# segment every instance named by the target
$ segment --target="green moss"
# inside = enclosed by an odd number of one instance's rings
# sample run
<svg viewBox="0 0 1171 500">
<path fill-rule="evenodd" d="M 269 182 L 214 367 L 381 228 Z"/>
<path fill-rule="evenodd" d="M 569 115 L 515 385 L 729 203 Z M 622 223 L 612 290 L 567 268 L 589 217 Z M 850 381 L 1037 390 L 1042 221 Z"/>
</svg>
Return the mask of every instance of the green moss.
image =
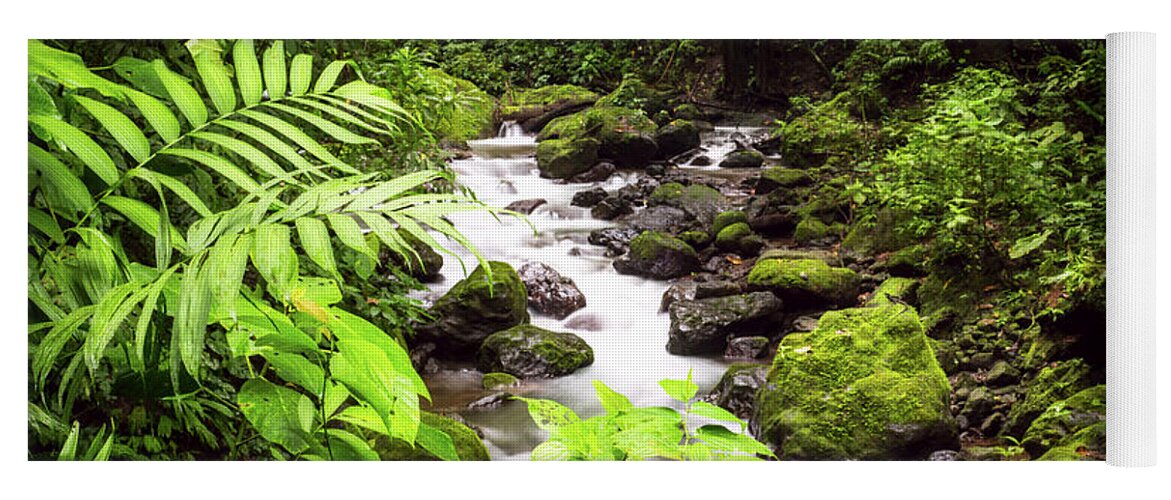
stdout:
<svg viewBox="0 0 1171 500">
<path fill-rule="evenodd" d="M 722 229 L 716 236 L 715 243 L 718 248 L 729 250 L 738 248 L 740 240 L 752 234 L 751 230 L 747 223 L 743 222 L 736 222 Z"/>
<path fill-rule="evenodd" d="M 730 153 L 726 155 L 719 165 L 724 168 L 753 168 L 760 167 L 763 163 L 765 159 L 762 153 L 758 151 L 749 149 L 742 149 Z"/>
<path fill-rule="evenodd" d="M 545 376 L 558 376 L 565 375 L 594 362 L 593 349 L 581 338 L 571 333 L 550 331 L 531 325 L 525 324 L 495 333 L 486 338 L 477 357 L 477 368 L 486 372 L 501 372 L 520 377 Z"/>
<path fill-rule="evenodd" d="M 576 113 L 554 119 L 547 124 L 537 136 L 538 141 L 555 138 L 593 137 L 605 143 L 631 133 L 653 134 L 658 127 L 642 110 L 598 105 Z"/>
<path fill-rule="evenodd" d="M 825 250 L 797 250 L 789 249 L 773 248 L 762 252 L 758 260 L 777 259 L 798 260 L 811 259 L 820 260 L 831 266 L 840 265 L 842 260 L 841 257 Z"/>
<path fill-rule="evenodd" d="M 672 114 L 675 118 L 687 120 L 700 120 L 704 118 L 702 111 L 696 105 L 689 103 L 685 103 L 677 106 L 673 109 Z"/>
<path fill-rule="evenodd" d="M 768 376 L 768 385 L 760 392 L 758 413 L 762 437 L 779 446 L 785 458 L 832 459 L 879 459 L 902 458 L 946 446 L 954 440 L 956 429 L 948 411 L 949 385 L 933 354 L 916 312 L 896 306 L 882 306 L 825 312 L 813 333 L 788 335 L 782 340 Z"/>
<path fill-rule="evenodd" d="M 538 167 L 545 177 L 560 179 L 568 178 L 588 170 L 596 163 L 598 156 L 599 142 L 590 138 L 578 138 L 576 139 L 552 139 L 540 142 L 537 147 L 536 156 Z"/>
<path fill-rule="evenodd" d="M 820 167 L 831 157 L 843 158 L 847 164 L 852 164 L 864 152 L 872 150 L 866 143 L 867 134 L 872 128 L 850 115 L 846 100 L 839 96 L 817 105 L 805 114 L 783 125 L 778 132 L 781 140 L 780 151 L 786 164 L 802 168 Z"/>
<path fill-rule="evenodd" d="M 764 169 L 761 175 L 761 180 L 757 187 L 759 192 L 762 185 L 768 190 L 778 188 L 790 188 L 808 185 L 813 183 L 814 179 L 805 171 L 796 169 L 781 167 L 769 167 Z"/>
<path fill-rule="evenodd" d="M 1071 397 L 1053 404 L 1032 422 L 1021 441 L 1023 446 L 1034 456 L 1039 456 L 1054 447 L 1066 444 L 1071 437 L 1087 427 L 1104 421 L 1106 410 L 1106 389 L 1104 385 L 1098 385 L 1079 392 Z"/>
<path fill-rule="evenodd" d="M 462 142 L 492 132 L 491 127 L 496 102 L 492 96 L 476 87 L 472 82 L 452 76 L 437 68 L 424 68 L 422 75 L 430 84 L 452 95 L 458 95 L 458 111 L 437 123 L 429 124 L 433 133 L 442 138 L 457 142 Z"/>
<path fill-rule="evenodd" d="M 931 256 L 925 245 L 917 244 L 896 251 L 890 254 L 889 258 L 879 267 L 896 275 L 921 275 L 926 274 L 926 263 Z"/>
<path fill-rule="evenodd" d="M 632 240 L 629 247 L 630 256 L 639 260 L 653 260 L 662 252 L 666 251 L 682 253 L 693 257 L 697 254 L 693 248 L 685 242 L 666 233 L 655 231 L 644 231 Z"/>
<path fill-rule="evenodd" d="M 505 116 L 527 113 L 537 112 L 554 106 L 575 103 L 585 103 L 595 101 L 600 97 L 594 92 L 582 87 L 568 84 L 564 85 L 550 85 L 534 89 L 515 89 L 508 92 L 501 98 L 500 105 L 501 114 Z"/>
<path fill-rule="evenodd" d="M 514 269 L 505 262 L 489 261 L 492 274 L 490 281 L 483 266 L 479 266 L 466 278 L 455 284 L 448 292 L 438 299 L 429 311 L 436 318 L 434 322 L 419 329 L 435 339 L 441 348 L 456 351 L 474 351 L 488 334 L 526 322 L 530 319 L 527 309 L 527 290 Z"/>
<path fill-rule="evenodd" d="M 854 271 L 845 268 L 831 267 L 822 260 L 806 259 L 797 260 L 779 259 L 767 259 L 758 261 L 747 276 L 748 285 L 773 289 L 785 296 L 794 296 L 811 295 L 815 298 L 838 303 L 847 303 L 851 299 L 858 284 L 858 276 Z"/>
<path fill-rule="evenodd" d="M 1013 405 L 1007 417 L 1004 433 L 1021 438 L 1032 422 L 1054 404 L 1066 399 L 1091 386 L 1090 381 L 1090 366 L 1081 359 L 1071 359 L 1043 369 L 1036 376 L 1024 385 L 1025 397 Z"/>
<path fill-rule="evenodd" d="M 423 411 L 420 415 L 420 422 L 446 433 L 451 438 L 457 453 L 461 461 L 489 461 L 490 457 L 486 447 L 476 432 L 467 426 L 449 417 Z M 382 460 L 403 461 L 437 460 L 438 458 L 418 445 L 412 447 L 402 440 L 381 436 L 376 441 L 374 447 Z"/>
<path fill-rule="evenodd" d="M 740 223 L 747 223 L 748 219 L 745 213 L 739 210 L 721 212 L 716 215 L 712 224 L 712 234 L 718 234 L 725 228 L 733 224 Z"/>
<path fill-rule="evenodd" d="M 649 197 L 649 201 L 655 204 L 675 205 L 682 196 L 685 188 L 682 184 L 674 182 L 669 182 L 656 187 Z"/>
<path fill-rule="evenodd" d="M 516 377 L 508 373 L 494 372 L 484 374 L 482 381 L 482 386 L 487 390 L 496 390 L 518 386 L 521 381 Z"/>
<path fill-rule="evenodd" d="M 871 298 L 867 301 L 866 305 L 870 306 L 887 305 L 893 302 L 888 298 L 892 296 L 907 302 L 912 299 L 919 285 L 919 281 L 911 278 L 893 277 L 884 281 L 873 293 Z"/>
<path fill-rule="evenodd" d="M 632 74 L 626 74 L 620 84 L 614 91 L 598 100 L 598 106 L 619 106 L 643 110 L 649 115 L 653 115 L 659 111 L 667 109 L 667 94 L 650 88 L 639 78 Z"/>
<path fill-rule="evenodd" d="M 799 222 L 794 231 L 794 241 L 800 244 L 805 244 L 831 236 L 835 234 L 833 228 L 816 218 L 805 218 Z"/>
<path fill-rule="evenodd" d="M 711 235 L 705 231 L 693 230 L 685 231 L 678 236 L 678 238 L 693 247 L 699 247 L 705 245 L 711 241 Z"/>
<path fill-rule="evenodd" d="M 900 229 L 910 216 L 891 209 L 881 209 L 877 213 L 873 221 L 854 223 L 842 241 L 842 247 L 862 253 L 875 254 L 890 252 L 904 248 L 918 242 L 917 237 Z"/>
<path fill-rule="evenodd" d="M 1073 461 L 1104 460 L 1106 451 L 1106 421 L 1100 421 L 1083 429 L 1066 439 L 1059 445 L 1049 450 L 1039 457 L 1039 460 L 1048 461 Z"/>
</svg>

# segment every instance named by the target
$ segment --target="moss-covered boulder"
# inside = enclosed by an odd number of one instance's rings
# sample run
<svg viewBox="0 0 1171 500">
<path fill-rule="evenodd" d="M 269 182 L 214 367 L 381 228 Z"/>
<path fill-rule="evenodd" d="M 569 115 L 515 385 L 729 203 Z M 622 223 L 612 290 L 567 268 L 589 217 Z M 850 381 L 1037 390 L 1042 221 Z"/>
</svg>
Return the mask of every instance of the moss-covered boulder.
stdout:
<svg viewBox="0 0 1171 500">
<path fill-rule="evenodd" d="M 855 272 L 847 268 L 831 267 L 822 260 L 806 259 L 795 260 L 783 259 L 766 259 L 757 261 L 746 279 L 750 287 L 772 290 L 785 300 L 805 305 L 818 304 L 850 305 L 856 298 L 859 279 Z"/>
<path fill-rule="evenodd" d="M 1044 461 L 1075 461 L 1104 460 L 1106 456 L 1106 421 L 1100 421 L 1082 429 L 1071 436 L 1062 440 L 1060 444 L 1050 449 L 1037 459 Z"/>
<path fill-rule="evenodd" d="M 1022 446 L 1034 457 L 1041 456 L 1053 448 L 1066 444 L 1079 432 L 1088 427 L 1105 422 L 1106 414 L 1106 385 L 1098 385 L 1079 392 L 1071 397 L 1053 404 L 1032 422 L 1021 441 Z"/>
<path fill-rule="evenodd" d="M 549 122 L 536 137 L 542 143 L 550 139 L 594 138 L 599 142 L 598 156 L 612 160 L 618 167 L 642 167 L 653 158 L 658 149 L 653 137 L 658 126 L 640 110 L 619 107 L 598 105 L 573 114 L 557 118 Z"/>
<path fill-rule="evenodd" d="M 712 234 L 719 234 L 724 228 L 737 223 L 747 223 L 748 219 L 745 213 L 739 210 L 732 210 L 717 214 L 712 223 Z"/>
<path fill-rule="evenodd" d="M 492 124 L 496 101 L 492 96 L 480 89 L 472 82 L 450 75 L 438 68 L 423 68 L 424 78 L 441 94 L 458 94 L 466 97 L 460 101 L 459 112 L 451 114 L 449 119 L 427 124 L 430 130 L 438 137 L 457 143 L 478 137 L 488 136 L 493 133 Z"/>
<path fill-rule="evenodd" d="M 801 168 L 815 168 L 826 164 L 830 159 L 835 159 L 847 165 L 858 159 L 861 152 L 874 150 L 867 143 L 868 125 L 852 116 L 849 112 L 847 100 L 844 93 L 831 100 L 817 105 L 805 114 L 787 122 L 779 131 L 779 151 L 785 164 Z"/>
<path fill-rule="evenodd" d="M 530 118 L 552 110 L 561 107 L 595 102 L 599 97 L 595 92 L 579 86 L 567 84 L 563 85 L 550 85 L 533 89 L 513 89 L 503 95 L 500 100 L 500 113 L 505 120 L 510 120 Z"/>
<path fill-rule="evenodd" d="M 691 246 L 696 248 L 704 246 L 711 242 L 712 238 L 710 234 L 704 231 L 696 230 L 689 230 L 683 232 L 678 235 L 678 238 Z"/>
<path fill-rule="evenodd" d="M 782 458 L 820 460 L 925 458 L 932 451 L 957 447 L 957 426 L 948 409 L 950 386 L 933 353 L 916 312 L 890 305 L 825 312 L 814 332 L 789 334 L 780 343 L 765 386 L 758 395 L 758 407 L 753 420 L 759 438 L 775 446 Z"/>
<path fill-rule="evenodd" d="M 707 397 L 712 403 L 731 412 L 741 419 L 750 419 L 756 410 L 756 395 L 760 388 L 764 386 L 769 368 L 766 364 L 743 362 L 738 362 L 730 365 Z"/>
<path fill-rule="evenodd" d="M 487 390 L 500 390 L 515 387 L 519 385 L 520 381 L 517 377 L 507 373 L 497 372 L 485 373 L 482 379 L 482 387 Z"/>
<path fill-rule="evenodd" d="M 794 231 L 793 238 L 796 243 L 804 245 L 820 241 L 837 236 L 844 227 L 843 225 L 836 223 L 829 225 L 825 224 L 822 220 L 814 217 L 808 217 L 800 221 Z"/>
<path fill-rule="evenodd" d="M 677 106 L 671 112 L 672 116 L 678 119 L 689 120 L 703 120 L 705 117 L 704 113 L 695 104 L 685 103 Z"/>
<path fill-rule="evenodd" d="M 735 252 L 745 255 L 756 255 L 765 244 L 765 241 L 759 236 L 754 234 L 746 222 L 738 222 L 723 228 L 717 235 L 715 239 L 715 244 L 718 249 L 730 252 Z"/>
<path fill-rule="evenodd" d="M 901 277 L 892 277 L 882 282 L 871 295 L 871 297 L 866 303 L 867 306 L 875 306 L 896 303 L 908 304 L 914 301 L 920 282 L 916 279 Z"/>
<path fill-rule="evenodd" d="M 571 333 L 550 331 L 531 325 L 520 325 L 491 335 L 485 339 L 477 356 L 477 369 L 483 372 L 501 372 L 520 377 L 553 377 L 566 375 L 594 362 L 592 349 L 583 339 Z"/>
<path fill-rule="evenodd" d="M 764 169 L 756 183 L 754 191 L 758 194 L 765 194 L 780 188 L 790 189 L 809 185 L 814 182 L 813 177 L 808 173 L 802 170 L 782 167 L 769 167 Z"/>
<path fill-rule="evenodd" d="M 528 322 L 530 318 L 527 309 L 528 294 L 515 269 L 506 263 L 491 260 L 489 264 L 492 275 L 490 280 L 482 265 L 478 267 L 468 277 L 460 281 L 434 303 L 429 311 L 435 320 L 419 327 L 418 331 L 424 339 L 435 343 L 439 351 L 447 355 L 459 355 L 475 352 L 486 337 L 495 332 Z"/>
<path fill-rule="evenodd" d="M 888 272 L 893 276 L 915 277 L 927 275 L 927 263 L 932 256 L 925 245 L 916 244 L 890 253 L 885 260 L 877 263 L 876 270 Z"/>
<path fill-rule="evenodd" d="M 599 144 L 597 140 L 590 138 L 573 138 L 571 139 L 553 139 L 540 142 L 537 147 L 536 154 L 537 163 L 542 177 L 558 179 L 567 179 L 587 171 L 595 164 L 598 158 Z"/>
<path fill-rule="evenodd" d="M 644 276 L 656 279 L 669 279 L 684 276 L 700 267 L 695 249 L 679 239 L 658 231 L 644 231 L 631 241 L 626 255 L 614 261 L 614 267 L 619 273 Z"/>
<path fill-rule="evenodd" d="M 1032 422 L 1054 404 L 1071 397 L 1079 392 L 1092 386 L 1090 374 L 1091 367 L 1080 358 L 1060 362 L 1042 369 L 1034 378 L 1024 384 L 1024 398 L 1016 402 L 1008 413 L 1004 433 L 1019 438 L 1023 437 Z"/>
<path fill-rule="evenodd" d="M 649 198 L 650 203 L 655 204 L 672 206 L 683 209 L 690 216 L 706 227 L 712 225 L 717 215 L 727 210 L 730 204 L 720 192 L 712 187 L 700 184 L 684 185 L 673 182 L 659 185 L 651 194 Z"/>
<path fill-rule="evenodd" d="M 466 425 L 450 417 L 424 411 L 420 413 L 420 422 L 445 433 L 451 438 L 455 449 L 460 461 L 489 461 L 490 457 L 486 447 L 477 433 Z M 400 461 L 423 461 L 438 460 L 438 458 L 417 444 L 413 447 L 401 440 L 382 436 L 375 441 L 373 448 L 378 454 L 381 460 Z"/>
<path fill-rule="evenodd" d="M 658 146 L 658 157 L 666 159 L 693 149 L 700 145 L 700 137 L 698 128 L 690 121 L 676 119 L 659 128 L 654 135 L 654 139 Z"/>
<path fill-rule="evenodd" d="M 729 335 L 746 336 L 771 332 L 775 325 L 774 314 L 782 310 L 782 302 L 769 292 L 757 292 L 747 294 L 692 300 L 681 300 L 671 303 L 668 309 L 671 322 L 666 348 L 671 354 L 687 355 L 724 353 Z"/>
<path fill-rule="evenodd" d="M 758 151 L 749 149 L 742 149 L 728 153 L 720 163 L 719 166 L 723 168 L 757 168 L 763 165 L 764 161 L 764 155 Z"/>
</svg>

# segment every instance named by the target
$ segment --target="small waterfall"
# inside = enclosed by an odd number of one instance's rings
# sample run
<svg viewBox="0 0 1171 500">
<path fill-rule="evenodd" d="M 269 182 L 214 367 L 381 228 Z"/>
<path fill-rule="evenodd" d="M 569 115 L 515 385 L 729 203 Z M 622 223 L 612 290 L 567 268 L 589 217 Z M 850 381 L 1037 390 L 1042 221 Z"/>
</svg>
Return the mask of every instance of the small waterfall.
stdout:
<svg viewBox="0 0 1171 500">
<path fill-rule="evenodd" d="M 497 137 L 502 138 L 506 138 L 521 137 L 525 135 L 523 128 L 519 124 L 514 121 L 507 121 L 502 123 L 498 132 Z"/>
<path fill-rule="evenodd" d="M 485 139 L 466 141 L 473 154 L 487 158 L 505 158 L 523 156 L 531 154 L 535 151 L 536 143 L 534 136 L 526 134 L 521 126 L 512 120 L 501 124 L 497 137 Z"/>
</svg>

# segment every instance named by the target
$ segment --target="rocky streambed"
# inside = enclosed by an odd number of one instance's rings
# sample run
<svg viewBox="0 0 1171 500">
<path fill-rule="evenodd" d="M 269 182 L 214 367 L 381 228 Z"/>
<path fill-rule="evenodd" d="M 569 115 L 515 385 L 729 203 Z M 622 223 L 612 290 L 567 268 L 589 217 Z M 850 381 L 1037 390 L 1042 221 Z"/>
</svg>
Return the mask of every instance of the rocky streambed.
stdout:
<svg viewBox="0 0 1171 500">
<path fill-rule="evenodd" d="M 946 329 L 947 314 L 920 315 L 923 275 L 921 247 L 882 253 L 843 249 L 846 227 L 844 180 L 818 172 L 784 167 L 764 128 L 707 125 L 691 110 L 677 110 L 657 123 L 627 108 L 595 106 L 548 120 L 537 133 L 506 124 L 497 138 L 469 142 L 471 156 L 450 163 L 460 183 L 490 205 L 526 214 L 528 221 L 479 213 L 457 214 L 452 220 L 492 264 L 491 283 L 472 255 L 455 245 L 427 295 L 435 320 L 419 327 L 412 354 L 434 396 L 430 411 L 454 415 L 477 430 L 493 459 L 522 459 L 546 437 L 531 421 L 523 404 L 508 399 L 509 394 L 555 399 L 584 417 L 603 412 L 590 382 L 600 379 L 639 406 L 672 406 L 656 381 L 691 374 L 709 400 L 750 421 L 753 435 L 773 447 L 783 459 L 976 459 L 1066 453 L 1095 453 L 1100 415 L 1089 368 L 1055 363 L 1026 379 L 1015 352 L 991 339 L 937 335 Z M 1079 409 L 1076 418 L 1049 411 L 1069 399 Z M 1028 436 L 1025 446 L 1007 447 L 1001 435 Z"/>
</svg>

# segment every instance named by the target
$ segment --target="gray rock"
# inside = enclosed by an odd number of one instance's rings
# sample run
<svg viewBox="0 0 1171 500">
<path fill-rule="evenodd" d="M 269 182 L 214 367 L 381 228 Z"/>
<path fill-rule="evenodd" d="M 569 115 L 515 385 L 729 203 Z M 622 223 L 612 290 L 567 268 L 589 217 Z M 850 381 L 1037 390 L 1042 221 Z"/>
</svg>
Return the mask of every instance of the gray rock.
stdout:
<svg viewBox="0 0 1171 500">
<path fill-rule="evenodd" d="M 571 333 L 550 331 L 531 325 L 525 324 L 494 333 L 484 340 L 477 357 L 477 369 L 483 372 L 503 372 L 519 377 L 554 377 L 568 374 L 582 367 L 590 365 L 594 360 L 592 348 L 581 338 Z"/>
<path fill-rule="evenodd" d="M 540 262 L 528 262 L 519 269 L 518 273 L 528 293 L 528 299 L 529 305 L 539 312 L 546 314 L 558 319 L 563 319 L 579 309 L 586 307 L 586 299 L 572 280 L 561 275 L 554 269 Z"/>
<path fill-rule="evenodd" d="M 547 203 L 546 199 L 530 199 L 514 201 L 505 207 L 506 210 L 510 210 L 527 215 L 531 214 L 536 208 Z"/>
<path fill-rule="evenodd" d="M 772 294 L 764 291 L 749 294 L 676 302 L 670 305 L 668 310 L 671 322 L 667 350 L 673 354 L 688 355 L 724 352 L 728 337 L 734 334 L 738 336 L 767 332 L 773 325 L 773 315 L 782 309 L 782 302 Z"/>
<path fill-rule="evenodd" d="M 751 336 L 747 337 L 738 337 L 728 340 L 728 344 L 724 354 L 724 358 L 737 359 L 757 359 L 767 352 L 769 341 L 768 337 L 756 336 Z"/>
</svg>

